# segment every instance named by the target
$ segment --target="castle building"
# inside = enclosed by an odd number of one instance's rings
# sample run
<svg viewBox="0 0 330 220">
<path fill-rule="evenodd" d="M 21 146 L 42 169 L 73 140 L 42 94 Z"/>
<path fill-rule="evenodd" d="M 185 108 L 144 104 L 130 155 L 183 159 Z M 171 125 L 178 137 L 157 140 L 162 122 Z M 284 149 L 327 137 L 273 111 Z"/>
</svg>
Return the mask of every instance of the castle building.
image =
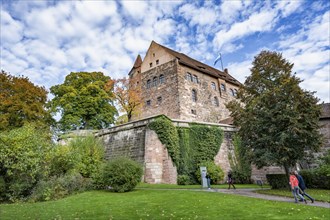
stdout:
<svg viewBox="0 0 330 220">
<path fill-rule="evenodd" d="M 235 98 L 240 83 L 228 73 L 227 69 L 221 71 L 198 61 L 182 53 L 180 53 L 152 41 L 143 60 L 138 56 L 129 74 L 130 79 L 134 79 L 137 85 L 141 87 L 141 98 L 143 102 L 142 109 L 136 114 L 132 116 L 132 121 L 138 120 L 156 115 L 163 114 L 172 119 L 218 123 L 224 120 L 228 120 L 230 113 L 224 105 Z"/>
</svg>

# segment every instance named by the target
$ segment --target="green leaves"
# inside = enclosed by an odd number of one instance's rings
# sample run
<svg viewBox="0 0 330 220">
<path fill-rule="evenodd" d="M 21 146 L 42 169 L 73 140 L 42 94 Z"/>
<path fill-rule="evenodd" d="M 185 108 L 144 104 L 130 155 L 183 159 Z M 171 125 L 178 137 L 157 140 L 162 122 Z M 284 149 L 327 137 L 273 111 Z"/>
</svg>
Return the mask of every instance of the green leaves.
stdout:
<svg viewBox="0 0 330 220">
<path fill-rule="evenodd" d="M 226 106 L 232 111 L 231 115 L 234 119 L 235 123 L 240 128 L 239 133 L 242 138 L 242 142 L 244 146 L 251 150 L 253 162 L 260 167 L 274 164 L 291 166 L 303 158 L 307 149 L 313 150 L 317 150 L 321 143 L 321 136 L 318 131 L 319 126 L 318 122 L 320 114 L 320 107 L 317 105 L 318 99 L 314 97 L 312 92 L 306 91 L 300 88 L 299 84 L 301 80 L 291 73 L 293 65 L 283 58 L 281 54 L 275 52 L 263 51 L 257 56 L 256 56 L 251 69 L 251 73 L 240 90 L 238 96 L 241 102 L 233 101 Z"/>
<path fill-rule="evenodd" d="M 83 129 L 100 129 L 108 127 L 114 122 L 114 116 L 118 113 L 113 103 L 114 100 L 113 87 L 109 86 L 112 79 L 100 72 L 90 72 L 92 73 L 84 72 L 73 72 L 68 75 L 63 84 L 54 86 L 49 89 L 55 97 L 48 103 L 51 108 L 53 114 L 61 113 L 61 118 L 58 124 L 61 130 L 66 131 L 66 130 Z"/>
</svg>

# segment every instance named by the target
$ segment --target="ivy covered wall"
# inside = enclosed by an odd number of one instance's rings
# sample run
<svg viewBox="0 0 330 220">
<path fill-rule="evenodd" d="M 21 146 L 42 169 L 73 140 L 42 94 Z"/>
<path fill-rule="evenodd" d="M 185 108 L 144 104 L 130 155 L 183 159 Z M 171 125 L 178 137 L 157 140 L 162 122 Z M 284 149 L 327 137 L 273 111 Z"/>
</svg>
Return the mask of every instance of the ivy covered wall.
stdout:
<svg viewBox="0 0 330 220">
<path fill-rule="evenodd" d="M 166 147 L 173 161 L 177 167 L 178 176 L 184 176 L 186 180 L 191 183 L 195 183 L 198 182 L 198 176 L 196 171 L 198 170 L 200 165 L 206 162 L 213 162 L 214 158 L 219 151 L 223 138 L 223 130 L 217 126 L 208 125 L 193 123 L 189 123 L 189 127 L 175 127 L 170 119 L 164 116 L 160 116 L 153 121 L 149 123 L 149 128 L 156 132 L 160 140 Z"/>
</svg>

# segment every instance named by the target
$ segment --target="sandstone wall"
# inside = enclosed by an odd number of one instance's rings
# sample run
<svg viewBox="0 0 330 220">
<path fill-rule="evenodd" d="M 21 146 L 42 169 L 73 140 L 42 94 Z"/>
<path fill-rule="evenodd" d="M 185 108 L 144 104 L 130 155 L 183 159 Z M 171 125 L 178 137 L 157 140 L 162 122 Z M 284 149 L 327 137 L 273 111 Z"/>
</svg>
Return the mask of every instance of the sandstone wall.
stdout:
<svg viewBox="0 0 330 220">
<path fill-rule="evenodd" d="M 143 164 L 144 172 L 143 181 L 147 183 L 159 183 L 176 184 L 177 178 L 177 170 L 171 158 L 168 153 L 167 149 L 160 141 L 157 135 L 154 131 L 147 128 L 147 125 L 156 118 L 152 117 L 142 120 L 133 122 L 107 129 L 100 130 L 96 135 L 98 137 L 102 139 L 105 144 L 106 152 L 106 158 L 109 159 L 115 158 L 119 156 L 126 156 Z M 231 144 L 233 132 L 237 131 L 233 126 L 203 122 L 202 125 L 216 125 L 223 129 L 225 137 L 219 152 L 215 158 L 215 163 L 219 165 L 226 173 L 230 168 L 228 157 L 228 152 L 234 149 Z M 189 127 L 189 122 L 181 120 L 171 120 L 175 126 L 185 127 Z"/>
</svg>

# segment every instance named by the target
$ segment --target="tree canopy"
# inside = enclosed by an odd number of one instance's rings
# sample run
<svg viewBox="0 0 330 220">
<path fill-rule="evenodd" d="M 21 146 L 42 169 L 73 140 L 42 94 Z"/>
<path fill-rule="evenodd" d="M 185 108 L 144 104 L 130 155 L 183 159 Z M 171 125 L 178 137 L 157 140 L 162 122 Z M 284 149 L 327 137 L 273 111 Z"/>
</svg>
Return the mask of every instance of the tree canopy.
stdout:
<svg viewBox="0 0 330 220">
<path fill-rule="evenodd" d="M 63 84 L 52 86 L 50 90 L 54 97 L 49 103 L 49 105 L 53 114 L 60 113 L 62 118 L 58 121 L 59 127 L 62 131 L 80 129 L 101 129 L 110 126 L 114 121 L 114 116 L 118 113 L 113 103 L 114 99 L 113 88 L 113 83 L 110 77 L 105 75 L 101 72 L 71 72 L 65 79 Z"/>
<path fill-rule="evenodd" d="M 231 110 L 235 125 L 239 127 L 239 135 L 241 136 L 243 145 L 250 150 L 250 155 L 252 160 L 259 168 L 268 165 L 276 165 L 283 166 L 287 172 L 290 167 L 294 166 L 297 161 L 303 159 L 307 150 L 315 151 L 320 147 L 322 139 L 319 130 L 319 117 L 321 113 L 320 108 L 317 104 L 318 100 L 314 95 L 314 92 L 304 91 L 298 84 L 302 81 L 292 73 L 293 64 L 290 63 L 279 53 L 268 51 L 262 51 L 254 60 L 250 75 L 238 92 L 238 100 L 230 102 L 227 107 Z"/>
<path fill-rule="evenodd" d="M 114 81 L 114 93 L 119 104 L 120 110 L 119 108 L 120 111 L 125 113 L 127 117 L 128 121 L 130 121 L 133 115 L 139 113 L 141 105 L 141 90 L 137 83 L 136 79 L 132 78 L 131 79 L 123 78 Z"/>
<path fill-rule="evenodd" d="M 26 77 L 18 77 L 10 75 L 2 70 L 0 74 L 0 130 L 8 130 L 21 127 L 28 122 L 33 122 L 40 125 L 49 125 L 52 121 L 51 114 L 45 109 L 47 98 L 48 91 L 44 87 L 40 87 L 35 85 Z"/>
</svg>

